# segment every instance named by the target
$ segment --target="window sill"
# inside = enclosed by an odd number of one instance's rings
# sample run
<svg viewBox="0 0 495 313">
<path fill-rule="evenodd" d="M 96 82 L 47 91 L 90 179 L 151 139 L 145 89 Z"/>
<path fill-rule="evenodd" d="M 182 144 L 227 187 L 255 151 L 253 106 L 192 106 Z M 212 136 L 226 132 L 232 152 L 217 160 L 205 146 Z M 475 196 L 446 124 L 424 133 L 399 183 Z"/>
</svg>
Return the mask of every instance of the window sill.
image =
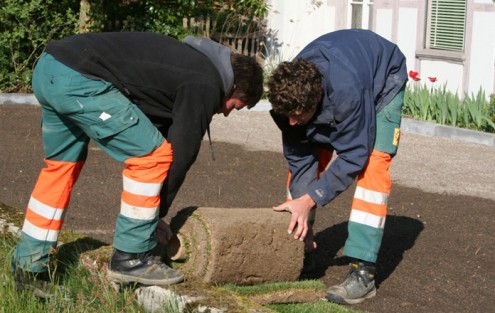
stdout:
<svg viewBox="0 0 495 313">
<path fill-rule="evenodd" d="M 464 52 L 457 52 L 444 50 L 430 49 L 424 49 L 422 50 L 416 50 L 416 57 L 419 59 L 434 60 L 438 60 L 456 63 L 463 64 L 465 60 Z"/>
</svg>

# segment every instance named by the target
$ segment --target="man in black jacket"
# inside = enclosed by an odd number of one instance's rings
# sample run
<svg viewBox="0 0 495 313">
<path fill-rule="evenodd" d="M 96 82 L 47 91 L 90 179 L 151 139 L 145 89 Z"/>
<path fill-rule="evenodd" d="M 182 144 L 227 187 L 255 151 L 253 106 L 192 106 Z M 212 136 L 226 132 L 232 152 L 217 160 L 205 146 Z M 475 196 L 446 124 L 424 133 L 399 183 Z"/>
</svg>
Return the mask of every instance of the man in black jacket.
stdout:
<svg viewBox="0 0 495 313">
<path fill-rule="evenodd" d="M 166 285 L 181 282 L 184 277 L 182 273 L 167 266 L 151 253 L 158 241 L 166 242 L 171 236 L 170 228 L 160 218 L 165 216 L 189 169 L 197 157 L 201 143 L 214 114 L 221 113 L 227 116 L 234 109 L 254 106 L 261 98 L 263 77 L 261 67 L 253 58 L 232 53 L 229 48 L 205 38 L 186 37 L 183 43 L 166 36 L 150 33 L 94 33 L 73 36 L 49 43 L 37 64 L 33 74 L 33 91 L 42 107 L 42 132 L 46 167 L 41 172 L 27 207 L 22 233 L 13 257 L 13 269 L 18 287 L 31 289 L 41 297 L 50 295 L 47 271 L 50 251 L 55 248 L 69 202 L 71 191 L 85 162 L 90 139 L 115 160 L 125 163 L 120 212 L 117 219 L 113 245 L 115 250 L 109 263 L 108 276 L 111 280 L 121 282 L 136 282 L 147 285 Z"/>
</svg>

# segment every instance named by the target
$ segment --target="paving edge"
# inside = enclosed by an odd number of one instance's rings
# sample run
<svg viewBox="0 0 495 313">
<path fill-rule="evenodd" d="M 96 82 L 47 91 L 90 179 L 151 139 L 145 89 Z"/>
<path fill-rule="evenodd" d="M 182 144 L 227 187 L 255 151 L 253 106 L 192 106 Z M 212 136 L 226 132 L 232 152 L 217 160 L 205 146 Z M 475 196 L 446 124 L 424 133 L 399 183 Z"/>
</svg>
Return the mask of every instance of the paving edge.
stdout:
<svg viewBox="0 0 495 313">
<path fill-rule="evenodd" d="M 420 121 L 408 118 L 403 118 L 402 120 L 401 131 L 405 132 L 427 136 L 440 137 L 489 146 L 491 147 L 495 147 L 495 134 L 442 125 L 430 122 Z M 35 105 L 40 106 L 36 98 L 33 94 L 23 93 L 17 93 L 13 94 L 5 93 L 0 93 L 0 105 Z M 267 100 L 262 100 L 250 111 L 261 112 L 266 112 L 270 110 L 271 106 Z"/>
</svg>

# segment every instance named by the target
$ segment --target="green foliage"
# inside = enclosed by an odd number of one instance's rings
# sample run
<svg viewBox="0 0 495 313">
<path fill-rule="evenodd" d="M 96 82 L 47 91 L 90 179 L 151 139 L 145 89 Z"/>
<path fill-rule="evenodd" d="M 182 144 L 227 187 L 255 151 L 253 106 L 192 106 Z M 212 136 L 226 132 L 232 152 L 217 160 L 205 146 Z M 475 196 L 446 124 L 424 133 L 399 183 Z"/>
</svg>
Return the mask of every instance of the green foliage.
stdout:
<svg viewBox="0 0 495 313">
<path fill-rule="evenodd" d="M 41 53 L 46 43 L 50 40 L 59 38 L 76 33 L 78 5 L 68 0 L 57 1 L 53 0 L 0 0 L 0 92 L 30 92 L 30 81 L 34 62 Z"/>
<path fill-rule="evenodd" d="M 193 11 L 189 1 L 166 2 L 162 3 L 155 1 L 134 1 L 109 0 L 96 2 L 89 1 L 88 17 L 87 24 L 83 31 L 87 32 L 130 31 L 138 32 L 142 31 L 162 33 L 177 38 L 182 37 L 190 32 L 182 26 L 182 18 L 186 13 Z"/>
<path fill-rule="evenodd" d="M 486 132 L 495 133 L 495 96 L 491 95 L 491 101 L 488 103 L 485 92 L 480 88 L 477 94 L 465 95 L 462 101 L 457 94 L 447 91 L 445 84 L 442 88 L 427 87 L 426 85 L 414 84 L 407 87 L 404 100 L 403 115 L 418 119 L 456 127 L 466 128 Z"/>
<path fill-rule="evenodd" d="M 31 75 L 36 61 L 48 41 L 65 37 L 81 32 L 124 31 L 141 31 L 161 33 L 180 39 L 189 34 L 194 34 L 215 37 L 219 42 L 223 34 L 230 33 L 248 35 L 261 29 L 260 21 L 267 12 L 266 2 L 262 0 L 225 0 L 221 1 L 207 0 L 200 1 L 192 0 L 163 1 L 149 0 L 144 1 L 128 0 L 107 0 L 103 1 L 87 0 L 76 1 L 70 0 L 0 0 L 0 93 L 17 92 L 31 92 Z M 190 23 L 193 19 L 197 23 Z"/>
</svg>

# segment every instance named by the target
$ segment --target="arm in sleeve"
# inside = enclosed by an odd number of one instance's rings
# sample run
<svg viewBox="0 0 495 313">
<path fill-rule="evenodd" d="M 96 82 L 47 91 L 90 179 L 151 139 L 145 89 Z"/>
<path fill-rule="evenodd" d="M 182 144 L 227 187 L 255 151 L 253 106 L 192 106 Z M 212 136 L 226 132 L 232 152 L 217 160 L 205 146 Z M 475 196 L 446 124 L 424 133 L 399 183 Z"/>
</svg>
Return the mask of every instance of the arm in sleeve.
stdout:
<svg viewBox="0 0 495 313">
<path fill-rule="evenodd" d="M 328 169 L 321 175 L 319 180 L 313 182 L 309 190 L 309 194 L 314 201 L 320 205 L 324 205 L 330 202 L 338 195 L 349 187 L 366 165 L 374 145 L 375 135 L 375 113 L 373 103 L 369 97 L 369 93 L 363 92 L 353 107 L 354 108 L 345 119 L 337 123 L 335 132 L 330 135 L 330 141 L 338 156 L 330 165 Z"/>
<path fill-rule="evenodd" d="M 180 88 L 177 94 L 173 110 L 173 122 L 169 129 L 166 138 L 171 143 L 173 151 L 173 161 L 168 174 L 161 191 L 160 218 L 165 216 L 177 193 L 184 180 L 189 169 L 196 159 L 200 149 L 202 140 L 214 114 L 217 112 L 222 100 L 221 92 L 217 88 L 201 85 L 189 84 Z"/>
<path fill-rule="evenodd" d="M 295 199 L 307 193 L 310 185 L 315 182 L 317 177 L 318 161 L 315 147 L 306 137 L 304 126 L 291 126 L 286 116 L 276 113 L 272 110 L 270 112 L 274 121 L 282 132 L 283 153 L 288 162 L 289 170 L 291 174 L 291 180 L 289 186 L 289 188 L 292 198 Z"/>
</svg>

